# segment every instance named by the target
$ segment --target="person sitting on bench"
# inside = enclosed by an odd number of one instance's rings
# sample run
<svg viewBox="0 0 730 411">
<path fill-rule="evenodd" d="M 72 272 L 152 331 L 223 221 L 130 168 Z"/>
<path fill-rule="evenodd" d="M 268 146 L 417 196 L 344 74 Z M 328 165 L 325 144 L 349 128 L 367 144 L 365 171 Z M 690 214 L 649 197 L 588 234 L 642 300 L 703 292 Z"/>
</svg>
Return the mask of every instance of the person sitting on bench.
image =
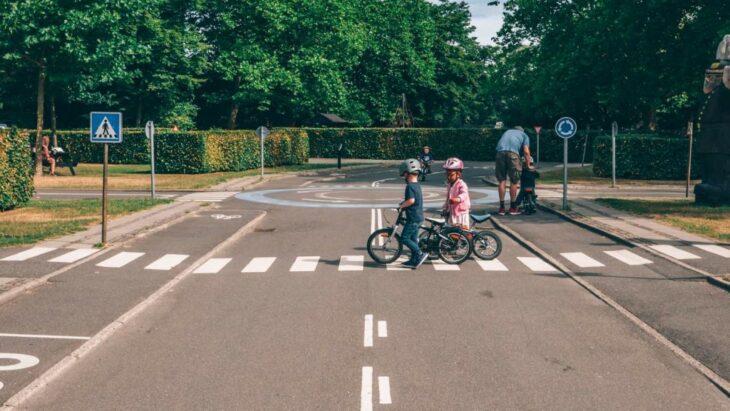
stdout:
<svg viewBox="0 0 730 411">
<path fill-rule="evenodd" d="M 49 139 L 46 135 L 42 139 L 42 145 L 41 150 L 42 160 L 48 163 L 50 167 L 50 175 L 55 177 L 55 173 L 56 161 L 54 157 L 53 157 L 49 148 Z"/>
</svg>

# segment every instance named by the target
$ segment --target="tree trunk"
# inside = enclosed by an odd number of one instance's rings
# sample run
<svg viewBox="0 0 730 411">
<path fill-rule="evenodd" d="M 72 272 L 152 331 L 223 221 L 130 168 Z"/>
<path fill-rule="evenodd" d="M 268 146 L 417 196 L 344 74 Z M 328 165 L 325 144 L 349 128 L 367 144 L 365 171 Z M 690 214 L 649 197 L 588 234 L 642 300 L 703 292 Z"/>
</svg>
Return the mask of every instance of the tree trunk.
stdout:
<svg viewBox="0 0 730 411">
<path fill-rule="evenodd" d="M 648 119 L 648 126 L 649 130 L 654 131 L 656 131 L 657 127 L 656 109 L 652 107 L 649 112 Z"/>
<path fill-rule="evenodd" d="M 56 106 L 55 93 L 51 95 L 51 123 L 52 137 L 52 141 L 53 147 L 58 147 L 57 136 L 57 119 Z"/>
<path fill-rule="evenodd" d="M 36 138 L 35 173 L 36 176 L 42 176 L 42 134 L 43 130 L 44 108 L 45 85 L 46 75 L 44 66 L 39 67 L 37 89 L 37 115 Z"/>
<path fill-rule="evenodd" d="M 137 111 L 136 116 L 136 123 L 135 123 L 138 128 L 142 126 L 143 108 L 142 96 L 139 96 L 138 99 Z"/>
<path fill-rule="evenodd" d="M 238 110 L 239 112 L 239 103 L 233 97 L 230 112 L 227 129 L 236 129 Z M 241 83 L 241 77 L 237 76 L 234 83 L 234 94 L 237 93 Z"/>
</svg>

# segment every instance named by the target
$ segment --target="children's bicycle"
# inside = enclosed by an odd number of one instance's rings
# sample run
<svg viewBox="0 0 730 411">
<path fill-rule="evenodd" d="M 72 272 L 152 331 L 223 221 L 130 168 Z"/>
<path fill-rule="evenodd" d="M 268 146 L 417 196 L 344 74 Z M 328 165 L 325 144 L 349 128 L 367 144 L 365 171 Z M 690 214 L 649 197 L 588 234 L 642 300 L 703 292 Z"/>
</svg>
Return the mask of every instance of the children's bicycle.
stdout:
<svg viewBox="0 0 730 411">
<path fill-rule="evenodd" d="M 472 251 L 472 244 L 463 231 L 453 227 L 444 226 L 446 222 L 431 218 L 426 218 L 430 226 L 422 225 L 419 237 L 419 245 L 422 251 L 436 256 L 449 264 L 459 264 L 467 259 Z M 397 260 L 403 252 L 400 227 L 405 223 L 404 210 L 395 209 L 398 216 L 392 226 L 379 229 L 371 233 L 367 241 L 367 252 L 373 260 L 382 264 L 388 264 Z"/>
<path fill-rule="evenodd" d="M 470 240 L 472 251 L 478 258 L 485 260 L 492 260 L 500 255 L 502 247 L 502 242 L 498 235 L 491 230 L 485 229 L 477 229 L 473 226 L 468 231 L 461 228 L 445 226 L 454 230 L 458 230 L 466 236 Z M 491 214 L 482 215 L 470 214 L 471 220 L 475 223 L 483 223 L 491 218 Z M 444 225 L 448 214 L 441 213 L 444 219 L 432 219 L 441 225 Z M 429 259 L 435 259 L 440 257 L 434 253 L 429 253 Z M 427 251 L 422 244 L 421 249 L 425 253 Z M 425 232 L 420 234 L 425 237 Z M 423 237 L 422 241 L 427 240 Z"/>
</svg>

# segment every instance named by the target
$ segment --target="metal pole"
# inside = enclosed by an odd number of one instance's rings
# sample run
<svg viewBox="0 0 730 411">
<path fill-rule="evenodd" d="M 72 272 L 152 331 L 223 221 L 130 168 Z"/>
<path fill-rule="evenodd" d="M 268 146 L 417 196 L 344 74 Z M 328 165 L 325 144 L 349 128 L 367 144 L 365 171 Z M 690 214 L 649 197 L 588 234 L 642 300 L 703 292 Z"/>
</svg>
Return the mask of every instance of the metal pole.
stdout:
<svg viewBox="0 0 730 411">
<path fill-rule="evenodd" d="M 564 137 L 564 150 L 563 148 L 564 156 L 564 169 L 563 178 L 564 176 L 563 183 L 563 193 L 562 210 L 568 210 L 567 188 L 568 172 L 567 168 L 568 162 L 568 139 Z"/>
<path fill-rule="evenodd" d="M 587 125 L 586 137 L 585 137 L 583 153 L 582 158 L 581 167 L 583 167 L 585 163 L 586 152 L 587 150 L 587 145 L 590 133 L 590 124 Z"/>
<path fill-rule="evenodd" d="M 264 176 L 264 139 L 262 134 L 261 141 L 261 178 L 265 177 Z"/>
<path fill-rule="evenodd" d="M 691 180 L 692 155 L 693 145 L 693 121 L 688 121 L 688 129 L 687 131 L 689 139 L 688 154 L 688 166 L 687 173 L 686 194 L 686 198 L 690 197 L 689 196 L 689 191 Z"/>
<path fill-rule="evenodd" d="M 104 142 L 103 157 L 103 176 L 102 199 L 102 237 L 101 241 L 102 245 L 106 245 L 107 239 L 107 223 L 108 201 L 107 189 L 108 187 L 108 144 Z"/>
<path fill-rule="evenodd" d="M 616 184 L 616 137 L 618 126 L 615 120 L 612 124 L 612 188 L 615 188 Z"/>
<path fill-rule="evenodd" d="M 151 165 L 151 198 L 155 200 L 155 162 L 154 139 L 154 134 L 150 134 L 150 143 Z"/>
<path fill-rule="evenodd" d="M 540 164 L 540 133 L 538 130 L 537 135 L 537 167 L 539 170 Z"/>
</svg>

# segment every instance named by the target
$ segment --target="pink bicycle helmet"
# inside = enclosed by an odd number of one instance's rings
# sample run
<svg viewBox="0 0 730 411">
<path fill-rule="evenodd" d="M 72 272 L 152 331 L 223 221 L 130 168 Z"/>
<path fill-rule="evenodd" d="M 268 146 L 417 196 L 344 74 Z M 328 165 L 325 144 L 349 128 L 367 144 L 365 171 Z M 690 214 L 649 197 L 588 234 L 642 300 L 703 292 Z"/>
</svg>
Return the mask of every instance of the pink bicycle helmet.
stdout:
<svg viewBox="0 0 730 411">
<path fill-rule="evenodd" d="M 463 170 L 464 166 L 463 162 L 458 158 L 454 157 L 452 157 L 447 159 L 443 166 L 444 170 L 456 170 L 460 171 Z"/>
</svg>

